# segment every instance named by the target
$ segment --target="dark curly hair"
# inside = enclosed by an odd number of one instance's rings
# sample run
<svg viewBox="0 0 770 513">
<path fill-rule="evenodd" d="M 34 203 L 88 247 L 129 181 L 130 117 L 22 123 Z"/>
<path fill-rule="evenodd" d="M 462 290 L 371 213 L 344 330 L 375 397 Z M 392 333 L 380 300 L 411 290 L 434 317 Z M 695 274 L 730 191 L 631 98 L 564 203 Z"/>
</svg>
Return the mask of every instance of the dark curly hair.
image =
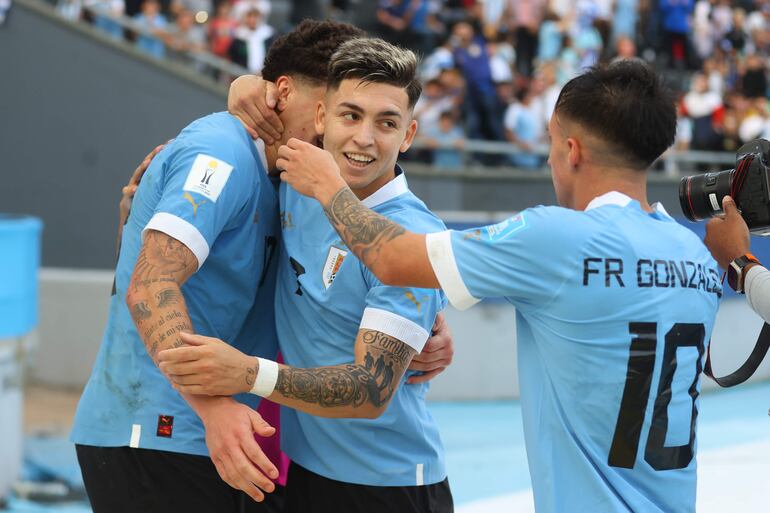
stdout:
<svg viewBox="0 0 770 513">
<path fill-rule="evenodd" d="M 282 75 L 300 77 L 314 85 L 322 85 L 326 83 L 328 75 L 328 66 L 332 55 L 342 43 L 355 38 L 365 37 L 366 33 L 353 25 L 328 20 L 324 21 L 305 19 L 290 32 L 277 38 L 268 50 L 262 71 L 262 76 L 267 80 L 274 82 Z"/>
<path fill-rule="evenodd" d="M 556 115 L 563 119 L 573 121 L 610 145 L 631 168 L 642 170 L 647 169 L 674 141 L 676 129 L 676 109 L 673 95 L 654 71 L 642 61 L 635 59 L 616 61 L 608 66 L 595 66 L 566 84 L 559 95 L 555 108 Z"/>
</svg>

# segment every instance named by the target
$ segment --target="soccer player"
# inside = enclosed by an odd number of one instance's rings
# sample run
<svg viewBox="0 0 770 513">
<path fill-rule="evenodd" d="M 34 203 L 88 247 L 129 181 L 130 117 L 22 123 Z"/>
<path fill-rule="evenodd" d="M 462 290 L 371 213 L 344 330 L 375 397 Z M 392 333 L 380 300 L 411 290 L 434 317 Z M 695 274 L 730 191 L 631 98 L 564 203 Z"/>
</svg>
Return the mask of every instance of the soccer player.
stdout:
<svg viewBox="0 0 770 513">
<path fill-rule="evenodd" d="M 368 209 L 340 178 L 339 159 L 309 144 L 294 140 L 279 150 L 282 178 L 299 192 L 316 198 L 348 247 L 384 283 L 396 286 L 441 287 L 455 306 L 465 309 L 485 297 L 504 297 L 516 307 L 521 395 L 525 433 L 536 508 L 539 512 L 694 512 L 696 488 L 696 432 L 700 373 L 722 290 L 716 265 L 699 238 L 671 218 L 659 204 L 649 205 L 646 193 L 646 170 L 674 140 L 676 120 L 674 101 L 653 71 L 639 61 L 622 61 L 605 68 L 593 68 L 565 84 L 549 123 L 551 146 L 549 158 L 556 195 L 561 207 L 530 208 L 498 224 L 464 232 L 446 231 L 421 236 Z"/>
<path fill-rule="evenodd" d="M 157 155 L 141 181 L 123 233 L 106 331 L 94 369 L 79 404 L 72 433 L 89 498 L 96 513 L 152 511 L 221 512 L 266 511 L 230 485 L 258 501 L 264 497 L 260 489 L 272 492 L 277 471 L 254 441 L 253 432 L 268 436 L 274 431 L 252 410 L 258 398 L 252 395 L 239 398 L 180 396 L 156 367 L 158 350 L 182 345 L 181 333 L 194 331 L 224 338 L 246 353 L 274 357 L 277 347 L 273 318 L 275 267 L 279 250 L 280 224 L 276 180 L 269 177 L 260 152 L 239 120 L 228 113 L 216 113 L 193 122 Z M 341 41 L 363 35 L 359 29 L 343 23 L 308 21 L 273 45 L 265 75 L 291 89 L 298 97 L 282 115 L 286 135 L 315 140 L 312 114 L 307 114 L 324 94 L 328 60 Z M 264 150 L 274 161 L 278 142 Z"/>
<path fill-rule="evenodd" d="M 427 385 L 404 385 L 406 369 L 413 356 L 421 351 L 444 297 L 435 290 L 383 286 L 349 251 L 324 216 L 319 205 L 285 185 L 281 189 L 283 249 L 279 262 L 276 314 L 280 346 L 287 365 L 246 356 L 219 340 L 197 336 L 182 336 L 186 343 L 199 346 L 165 350 L 159 355 L 162 370 L 186 393 L 229 394 L 251 390 L 292 409 L 284 409 L 281 421 L 283 449 L 292 460 L 285 492 L 287 512 L 305 513 L 326 512 L 449 512 L 453 510 L 440 437 L 424 401 Z M 346 41 L 331 59 L 327 93 L 316 114 L 316 127 L 354 194 L 373 209 L 421 233 L 443 229 L 443 224 L 409 190 L 396 157 L 409 148 L 418 127 L 411 114 L 421 89 L 416 77 L 416 56 L 375 38 Z M 254 389 L 243 379 L 250 372 L 257 377 Z"/>
</svg>

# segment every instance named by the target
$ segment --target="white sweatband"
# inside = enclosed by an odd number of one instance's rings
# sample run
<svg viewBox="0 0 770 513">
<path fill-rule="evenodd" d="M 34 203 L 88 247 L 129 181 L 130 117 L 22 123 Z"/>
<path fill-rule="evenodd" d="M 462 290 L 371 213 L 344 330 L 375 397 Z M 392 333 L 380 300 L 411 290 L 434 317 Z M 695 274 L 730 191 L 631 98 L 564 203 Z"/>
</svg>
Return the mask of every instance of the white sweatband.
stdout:
<svg viewBox="0 0 770 513">
<path fill-rule="evenodd" d="M 748 270 L 744 280 L 744 288 L 748 303 L 753 310 L 766 322 L 770 322 L 770 271 L 764 267 L 758 265 L 754 265 Z"/>
<path fill-rule="evenodd" d="M 257 358 L 259 364 L 256 380 L 249 393 L 263 397 L 267 397 L 272 394 L 276 386 L 279 370 L 279 364 L 273 361 L 261 358 Z"/>
</svg>

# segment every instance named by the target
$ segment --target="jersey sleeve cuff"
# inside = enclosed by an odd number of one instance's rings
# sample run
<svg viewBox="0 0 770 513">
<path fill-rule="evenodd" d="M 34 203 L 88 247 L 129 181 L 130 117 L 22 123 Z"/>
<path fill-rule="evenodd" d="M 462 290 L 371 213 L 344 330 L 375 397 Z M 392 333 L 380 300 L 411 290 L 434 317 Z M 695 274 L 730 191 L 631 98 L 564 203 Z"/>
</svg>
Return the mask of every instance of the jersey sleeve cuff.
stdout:
<svg viewBox="0 0 770 513">
<path fill-rule="evenodd" d="M 472 295 L 463 281 L 454 256 L 451 237 L 451 230 L 426 234 L 426 246 L 429 259 L 437 279 L 452 305 L 459 310 L 465 310 L 480 301 Z"/>
<path fill-rule="evenodd" d="M 202 266 L 209 254 L 209 245 L 197 228 L 185 220 L 172 214 L 164 212 L 159 212 L 154 215 L 142 231 L 142 239 L 148 230 L 155 230 L 163 233 L 183 243 L 195 256 L 198 262 L 198 270 Z"/>
<path fill-rule="evenodd" d="M 423 327 L 410 320 L 388 311 L 375 308 L 365 308 L 359 329 L 366 329 L 378 331 L 397 339 L 413 348 L 419 353 L 422 349 L 427 341 L 429 334 Z"/>
</svg>

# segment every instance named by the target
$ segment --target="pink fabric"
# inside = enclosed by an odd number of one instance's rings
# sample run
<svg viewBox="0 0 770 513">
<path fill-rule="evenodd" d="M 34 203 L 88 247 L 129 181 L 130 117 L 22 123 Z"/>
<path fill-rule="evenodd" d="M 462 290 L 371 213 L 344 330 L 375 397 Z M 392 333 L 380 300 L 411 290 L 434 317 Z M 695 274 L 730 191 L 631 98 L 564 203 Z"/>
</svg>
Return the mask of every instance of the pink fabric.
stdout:
<svg viewBox="0 0 770 513">
<path fill-rule="evenodd" d="M 265 454 L 279 470 L 279 477 L 274 481 L 280 485 L 285 486 L 290 460 L 280 449 L 280 405 L 272 402 L 266 399 L 262 399 L 257 410 L 257 411 L 267 423 L 276 428 L 276 433 L 270 437 L 262 437 L 258 435 L 254 435 L 256 440 Z M 284 363 L 280 353 L 277 358 L 278 363 Z"/>
</svg>

